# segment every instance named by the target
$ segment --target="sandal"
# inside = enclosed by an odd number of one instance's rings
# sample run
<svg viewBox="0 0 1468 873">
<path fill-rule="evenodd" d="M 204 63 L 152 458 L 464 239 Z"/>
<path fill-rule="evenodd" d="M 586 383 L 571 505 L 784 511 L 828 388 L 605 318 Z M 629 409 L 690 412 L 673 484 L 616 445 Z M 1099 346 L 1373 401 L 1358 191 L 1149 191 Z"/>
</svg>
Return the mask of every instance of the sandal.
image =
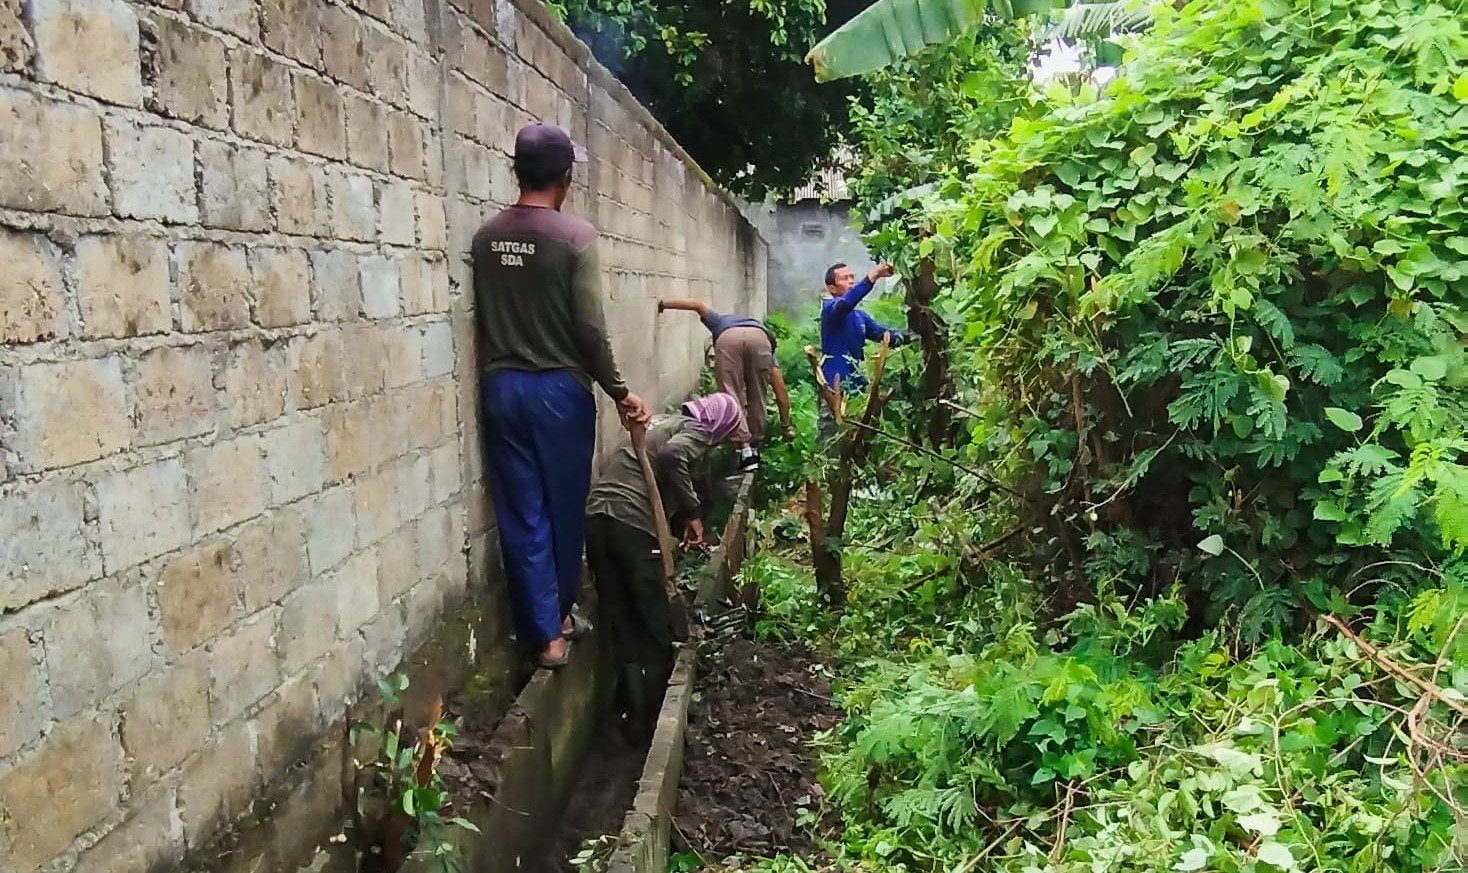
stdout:
<svg viewBox="0 0 1468 873">
<path fill-rule="evenodd" d="M 570 616 L 572 625 L 571 631 L 563 633 L 563 638 L 569 641 L 573 641 L 586 636 L 592 632 L 593 626 L 591 622 L 578 614 L 572 612 Z"/>
</svg>

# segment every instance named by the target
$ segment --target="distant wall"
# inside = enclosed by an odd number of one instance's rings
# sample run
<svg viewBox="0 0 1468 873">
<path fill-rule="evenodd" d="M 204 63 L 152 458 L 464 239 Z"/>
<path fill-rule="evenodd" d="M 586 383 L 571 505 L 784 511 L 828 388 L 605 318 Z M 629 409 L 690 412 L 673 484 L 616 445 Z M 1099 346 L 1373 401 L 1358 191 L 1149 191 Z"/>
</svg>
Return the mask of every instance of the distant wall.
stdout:
<svg viewBox="0 0 1468 873">
<path fill-rule="evenodd" d="M 537 118 L 564 124 L 592 155 L 567 207 L 602 226 L 613 341 L 632 387 L 657 402 L 681 396 L 696 383 L 706 333 L 692 320 L 655 318 L 653 299 L 670 294 L 701 296 L 726 309 L 763 312 L 766 256 L 761 238 L 627 92 L 535 0 L 0 0 L 0 392 L 0 872 L 163 869 L 200 850 L 311 749 L 367 677 L 391 669 L 473 585 L 499 592 L 480 464 L 468 243 L 478 224 L 515 195 L 507 150 L 519 125 Z M 602 456 L 621 435 L 603 397 Z"/>
<path fill-rule="evenodd" d="M 804 315 L 825 295 L 824 272 L 832 263 L 845 261 L 860 277 L 874 265 L 852 223 L 849 202 L 824 203 L 814 200 L 803 200 L 797 203 L 776 205 L 752 204 L 746 208 L 746 214 L 769 243 L 769 308 L 791 315 Z"/>
</svg>

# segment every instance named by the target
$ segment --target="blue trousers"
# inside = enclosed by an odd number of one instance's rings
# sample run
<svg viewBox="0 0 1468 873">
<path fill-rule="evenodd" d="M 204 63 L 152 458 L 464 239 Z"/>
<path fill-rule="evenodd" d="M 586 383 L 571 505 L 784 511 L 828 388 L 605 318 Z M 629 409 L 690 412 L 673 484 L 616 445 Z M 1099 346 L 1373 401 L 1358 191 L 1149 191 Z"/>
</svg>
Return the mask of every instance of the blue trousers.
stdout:
<svg viewBox="0 0 1468 873">
<path fill-rule="evenodd" d="M 495 511 L 517 638 L 540 648 L 561 635 L 562 622 L 573 606 L 580 587 L 585 530 L 585 508 L 589 493 L 595 442 L 596 416 L 593 394 L 577 378 L 567 371 L 532 372 L 504 370 L 488 375 L 483 386 L 488 482 Z"/>
</svg>

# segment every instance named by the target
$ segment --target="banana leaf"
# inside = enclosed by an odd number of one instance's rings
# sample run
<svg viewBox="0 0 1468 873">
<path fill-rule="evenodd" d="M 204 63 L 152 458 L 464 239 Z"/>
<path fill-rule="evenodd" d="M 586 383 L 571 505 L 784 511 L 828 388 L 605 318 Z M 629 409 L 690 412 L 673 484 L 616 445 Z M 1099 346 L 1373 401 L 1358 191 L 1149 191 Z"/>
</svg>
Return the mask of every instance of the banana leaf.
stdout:
<svg viewBox="0 0 1468 873">
<path fill-rule="evenodd" d="M 814 68 L 817 80 L 822 82 L 872 72 L 917 53 L 929 46 L 951 40 L 979 21 L 988 11 L 1010 19 L 1068 6 L 1068 0 L 878 0 L 817 44 L 805 58 Z"/>
</svg>

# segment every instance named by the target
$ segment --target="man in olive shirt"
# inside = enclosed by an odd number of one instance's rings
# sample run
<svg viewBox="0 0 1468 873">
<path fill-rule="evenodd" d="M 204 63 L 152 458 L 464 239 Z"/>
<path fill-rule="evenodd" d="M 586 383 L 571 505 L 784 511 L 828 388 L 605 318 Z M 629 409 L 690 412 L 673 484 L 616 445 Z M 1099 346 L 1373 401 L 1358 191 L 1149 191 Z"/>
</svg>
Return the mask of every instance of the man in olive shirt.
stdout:
<svg viewBox="0 0 1468 873">
<path fill-rule="evenodd" d="M 531 124 L 518 132 L 513 166 L 520 185 L 519 201 L 484 224 L 473 239 L 472 256 L 480 345 L 488 472 L 517 637 L 538 649 L 541 666 L 558 668 L 567 662 L 569 641 L 579 630 L 571 611 L 579 589 L 585 529 L 584 515 L 591 479 L 596 417 L 593 382 L 616 402 L 624 420 L 645 424 L 651 417 L 646 403 L 628 390 L 614 359 L 605 325 L 596 229 L 587 222 L 560 212 L 569 189 L 576 151 L 567 133 L 551 124 Z"/>
</svg>

